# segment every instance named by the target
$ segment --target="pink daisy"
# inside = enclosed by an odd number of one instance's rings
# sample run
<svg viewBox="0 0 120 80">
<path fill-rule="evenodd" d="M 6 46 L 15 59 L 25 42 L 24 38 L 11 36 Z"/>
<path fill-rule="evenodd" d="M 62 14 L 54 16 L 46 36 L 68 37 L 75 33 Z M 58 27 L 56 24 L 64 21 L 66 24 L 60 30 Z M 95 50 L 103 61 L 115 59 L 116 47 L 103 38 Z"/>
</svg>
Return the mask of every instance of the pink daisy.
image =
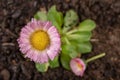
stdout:
<svg viewBox="0 0 120 80">
<path fill-rule="evenodd" d="M 82 77 L 86 68 L 86 66 L 83 60 L 78 58 L 74 58 L 70 61 L 70 65 L 71 69 L 75 75 L 80 76 Z"/>
<path fill-rule="evenodd" d="M 25 57 L 27 57 L 36 62 L 41 63 L 45 63 L 49 61 L 49 59 L 52 60 L 57 56 L 60 50 L 61 43 L 60 38 L 60 36 L 55 26 L 52 25 L 51 22 L 47 21 L 39 21 L 38 19 L 38 21 L 34 19 L 32 19 L 31 22 L 30 22 L 24 27 L 22 29 L 20 33 L 20 38 L 19 36 L 18 42 L 20 49 L 20 50 L 24 55 L 25 53 Z"/>
</svg>

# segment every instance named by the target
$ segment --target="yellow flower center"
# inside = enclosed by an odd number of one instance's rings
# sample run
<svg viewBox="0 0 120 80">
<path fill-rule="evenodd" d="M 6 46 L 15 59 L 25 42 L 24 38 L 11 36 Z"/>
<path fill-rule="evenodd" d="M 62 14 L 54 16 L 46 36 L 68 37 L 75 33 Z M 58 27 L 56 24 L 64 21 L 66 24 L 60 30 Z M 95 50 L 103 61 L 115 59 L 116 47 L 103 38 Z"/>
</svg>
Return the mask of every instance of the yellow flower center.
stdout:
<svg viewBox="0 0 120 80">
<path fill-rule="evenodd" d="M 77 63 L 78 68 L 81 70 L 83 69 L 83 66 L 81 64 Z"/>
<path fill-rule="evenodd" d="M 49 45 L 50 41 L 49 37 L 47 33 L 48 32 L 46 32 L 42 30 L 38 30 L 34 32 L 33 32 L 30 37 L 30 41 L 32 46 L 36 49 L 42 51 L 43 50 Z"/>
</svg>

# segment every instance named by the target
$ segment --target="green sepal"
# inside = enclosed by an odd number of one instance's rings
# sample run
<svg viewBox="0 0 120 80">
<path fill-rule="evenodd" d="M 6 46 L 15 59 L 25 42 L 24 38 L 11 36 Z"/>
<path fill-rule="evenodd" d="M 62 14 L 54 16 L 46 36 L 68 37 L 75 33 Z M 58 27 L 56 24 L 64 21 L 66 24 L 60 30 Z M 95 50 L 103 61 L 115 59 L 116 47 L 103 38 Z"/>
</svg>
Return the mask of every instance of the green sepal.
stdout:
<svg viewBox="0 0 120 80">
<path fill-rule="evenodd" d="M 48 70 L 49 64 L 50 63 L 42 63 L 44 64 L 35 63 L 36 69 L 41 72 L 46 72 Z"/>
</svg>

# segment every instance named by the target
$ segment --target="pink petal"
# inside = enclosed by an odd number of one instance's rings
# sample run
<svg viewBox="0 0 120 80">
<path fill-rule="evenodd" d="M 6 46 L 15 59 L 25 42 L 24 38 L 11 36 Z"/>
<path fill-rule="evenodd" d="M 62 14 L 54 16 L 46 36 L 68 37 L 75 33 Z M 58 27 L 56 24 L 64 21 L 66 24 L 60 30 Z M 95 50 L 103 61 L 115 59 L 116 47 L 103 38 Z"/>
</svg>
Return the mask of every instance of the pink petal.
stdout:
<svg viewBox="0 0 120 80">
<path fill-rule="evenodd" d="M 57 56 L 59 51 L 55 48 L 51 47 L 49 47 L 51 48 L 47 50 L 47 54 L 50 59 L 51 60 L 52 60 Z"/>
<path fill-rule="evenodd" d="M 29 35 L 30 34 L 30 30 L 29 32 L 26 28 L 24 28 L 21 30 L 21 34 L 25 34 Z"/>
<path fill-rule="evenodd" d="M 38 29 L 37 25 L 38 27 L 37 22 L 33 22 L 28 25 L 34 30 Z"/>
<path fill-rule="evenodd" d="M 48 57 L 46 52 L 41 52 L 43 53 L 39 53 L 37 58 L 37 62 L 40 63 L 44 63 L 48 62 Z"/>
<path fill-rule="evenodd" d="M 23 44 L 30 44 L 29 40 L 25 38 L 21 39 L 23 38 L 21 37 L 18 42 L 20 44 L 18 45 Z"/>
<path fill-rule="evenodd" d="M 34 56 L 34 54 L 33 50 L 29 50 L 25 56 L 26 57 L 30 58 Z M 33 60 L 32 58 L 31 60 Z"/>
<path fill-rule="evenodd" d="M 29 52 L 27 53 L 28 55 L 26 55 L 27 57 L 31 58 L 34 61 L 39 63 L 45 63 L 45 62 L 48 62 L 48 56 L 47 55 L 46 52 L 34 51 L 31 54 Z M 30 55 L 32 55 L 31 57 Z M 29 55 L 30 54 L 30 55 Z"/>
<path fill-rule="evenodd" d="M 31 34 L 34 30 L 29 26 L 25 26 L 24 28 L 27 29 Z"/>
<path fill-rule="evenodd" d="M 60 38 L 53 38 L 52 37 L 51 42 L 60 42 Z"/>
<path fill-rule="evenodd" d="M 51 22 L 47 21 L 46 23 L 45 21 L 45 24 L 43 28 L 43 30 L 47 31 L 52 25 Z"/>
<path fill-rule="evenodd" d="M 23 45 L 19 45 L 22 53 L 24 53 L 24 54 L 31 49 L 31 46 Z"/>
<path fill-rule="evenodd" d="M 34 17 L 33 19 L 32 17 L 31 22 L 36 22 L 37 21 Z"/>
<path fill-rule="evenodd" d="M 58 33 L 58 32 L 55 26 L 51 26 L 48 30 L 48 34 L 53 35 L 51 34 L 57 33 Z"/>
<path fill-rule="evenodd" d="M 42 30 L 44 26 L 44 22 L 40 21 L 37 21 L 37 27 L 41 30 Z"/>
<path fill-rule="evenodd" d="M 30 36 L 26 34 L 21 33 L 23 34 L 19 35 L 22 37 L 19 38 L 23 39 L 27 39 L 28 40 Z"/>
</svg>

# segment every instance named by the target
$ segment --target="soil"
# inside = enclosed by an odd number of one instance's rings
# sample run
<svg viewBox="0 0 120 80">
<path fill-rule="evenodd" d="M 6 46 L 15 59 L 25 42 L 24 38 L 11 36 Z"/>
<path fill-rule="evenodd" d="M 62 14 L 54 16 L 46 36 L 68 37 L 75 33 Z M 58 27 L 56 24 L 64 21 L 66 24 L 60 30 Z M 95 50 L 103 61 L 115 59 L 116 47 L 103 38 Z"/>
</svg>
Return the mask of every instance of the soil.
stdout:
<svg viewBox="0 0 120 80">
<path fill-rule="evenodd" d="M 120 80 L 120 0 L 0 0 L 0 80 Z M 36 70 L 34 62 L 28 60 L 24 58 L 24 57 L 19 50 L 18 44 L 16 40 L 19 36 L 20 29 L 28 22 L 29 22 L 36 12 L 41 9 L 45 9 L 47 10 L 54 4 L 56 5 L 58 10 L 64 13 L 64 15 L 67 10 L 71 9 L 75 10 L 78 14 L 79 16 L 79 20 L 81 21 L 88 18 L 92 19 L 96 22 L 97 26 L 95 30 L 93 32 L 93 39 L 97 39 L 97 41 L 92 41 L 93 49 L 91 53 L 83 56 L 86 59 L 93 56 L 103 52 L 107 53 L 106 54 L 106 56 L 102 58 L 92 62 L 88 65 L 84 75 L 82 78 L 80 77 L 75 76 L 71 71 L 66 70 L 61 67 L 53 69 L 49 69 L 46 73 L 41 73 Z"/>
</svg>

